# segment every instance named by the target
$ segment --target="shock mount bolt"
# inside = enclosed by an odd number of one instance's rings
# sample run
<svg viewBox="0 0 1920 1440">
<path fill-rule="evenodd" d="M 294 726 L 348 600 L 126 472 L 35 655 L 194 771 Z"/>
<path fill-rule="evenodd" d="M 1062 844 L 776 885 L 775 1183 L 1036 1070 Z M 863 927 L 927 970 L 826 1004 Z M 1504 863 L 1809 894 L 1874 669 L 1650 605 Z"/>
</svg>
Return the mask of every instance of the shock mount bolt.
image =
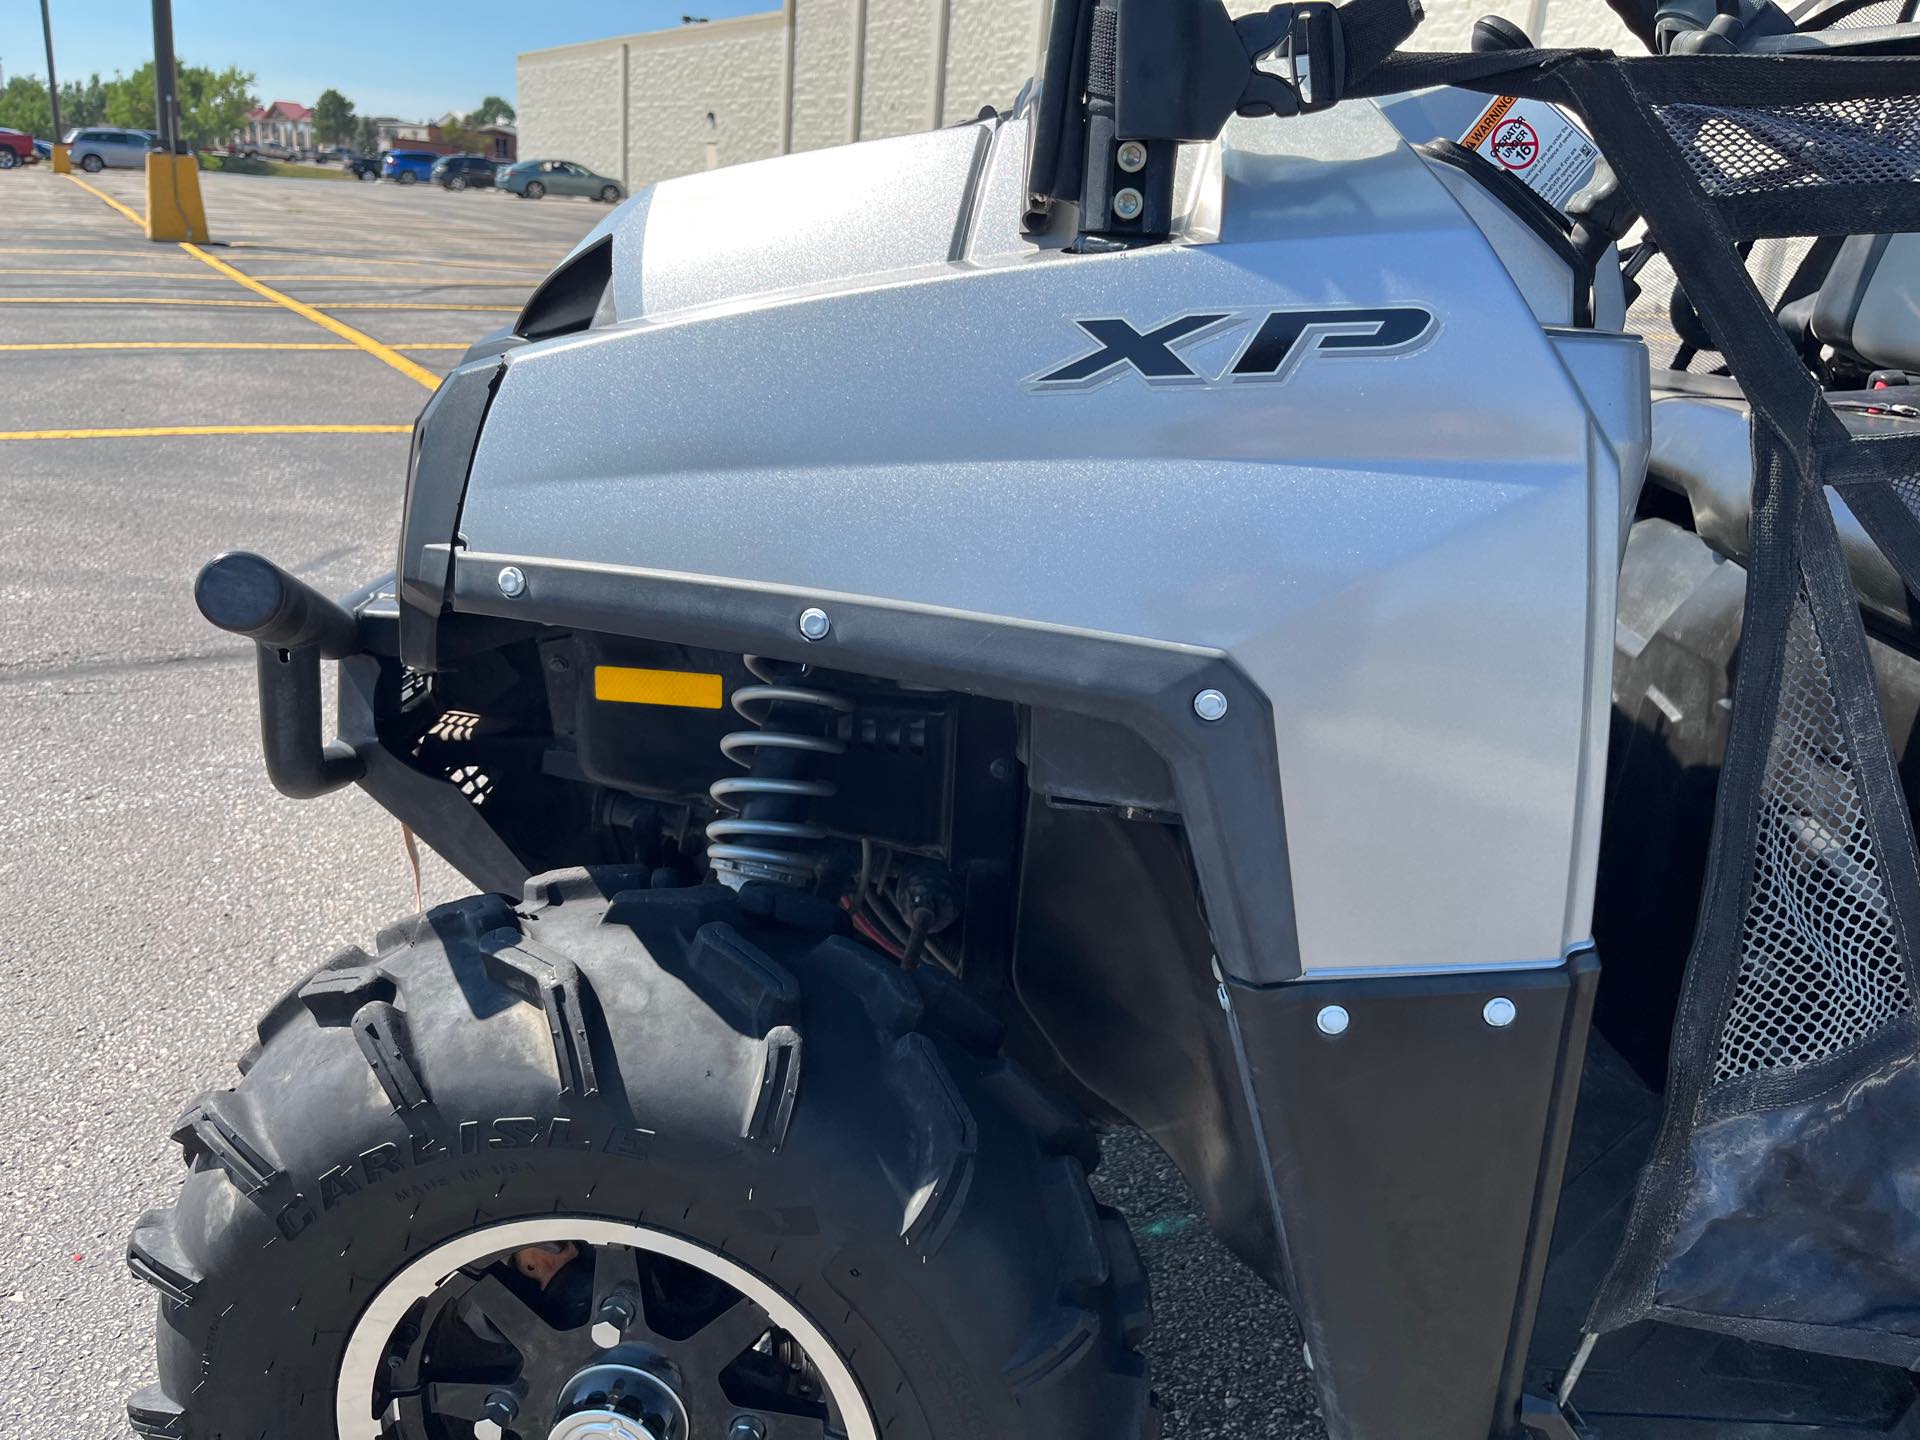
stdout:
<svg viewBox="0 0 1920 1440">
<path fill-rule="evenodd" d="M 1144 210 L 1144 198 L 1139 190 L 1130 187 L 1119 190 L 1113 199 L 1112 206 L 1115 216 L 1124 221 L 1132 221 L 1138 219 Z"/>
<path fill-rule="evenodd" d="M 1119 146 L 1116 153 L 1116 163 L 1123 172 L 1134 174 L 1144 169 L 1148 160 L 1147 146 L 1138 141 L 1126 141 Z"/>
<path fill-rule="evenodd" d="M 799 630 L 803 637 L 811 642 L 817 642 L 825 639 L 831 631 L 831 619 L 824 610 L 817 607 L 808 607 L 799 618 Z"/>
<path fill-rule="evenodd" d="M 511 565 L 502 568 L 498 573 L 497 580 L 498 587 L 502 594 L 508 598 L 519 598 L 527 588 L 526 578 L 521 568 Z"/>
</svg>

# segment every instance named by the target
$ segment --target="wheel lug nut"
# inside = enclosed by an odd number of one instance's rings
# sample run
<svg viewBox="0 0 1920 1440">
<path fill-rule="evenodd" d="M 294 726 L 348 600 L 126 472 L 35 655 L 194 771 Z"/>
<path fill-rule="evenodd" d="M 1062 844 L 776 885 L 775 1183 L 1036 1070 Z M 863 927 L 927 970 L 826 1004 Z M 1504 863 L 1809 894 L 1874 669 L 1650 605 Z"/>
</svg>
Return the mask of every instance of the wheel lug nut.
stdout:
<svg viewBox="0 0 1920 1440">
<path fill-rule="evenodd" d="M 635 1320 L 635 1311 L 631 1301 L 621 1294 L 615 1294 L 607 1298 L 601 1305 L 590 1333 L 594 1344 L 600 1349 L 610 1349 L 621 1343 L 624 1330 Z"/>
<path fill-rule="evenodd" d="M 483 1416 L 474 1423 L 475 1440 L 502 1440 L 506 1426 L 516 1418 L 518 1411 L 518 1399 L 509 1392 L 497 1391 L 488 1395 L 482 1407 Z"/>
<path fill-rule="evenodd" d="M 731 1423 L 728 1433 L 728 1440 L 765 1440 L 765 1426 L 762 1420 L 755 1416 L 743 1414 L 735 1417 Z"/>
</svg>

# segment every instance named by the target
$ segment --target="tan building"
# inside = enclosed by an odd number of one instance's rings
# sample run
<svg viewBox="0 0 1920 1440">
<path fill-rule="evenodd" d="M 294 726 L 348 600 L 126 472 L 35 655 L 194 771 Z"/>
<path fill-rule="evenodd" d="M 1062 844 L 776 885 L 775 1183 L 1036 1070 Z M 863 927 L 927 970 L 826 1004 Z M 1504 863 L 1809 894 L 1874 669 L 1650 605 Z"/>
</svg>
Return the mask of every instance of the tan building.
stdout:
<svg viewBox="0 0 1920 1440">
<path fill-rule="evenodd" d="M 784 153 L 939 127 L 972 118 L 985 107 L 1006 108 L 1039 65 L 1047 7 L 1045 0 L 785 0 L 784 8 L 767 13 L 526 53 L 517 57 L 519 153 L 529 158 L 567 158 L 622 179 L 630 190 L 678 174 Z M 1427 0 L 1427 19 L 1414 41 L 1424 49 L 1466 49 L 1473 21 L 1491 10 L 1517 21 L 1544 44 L 1613 46 L 1630 54 L 1636 47 L 1602 0 Z M 1260 8 L 1270 0 L 1229 0 L 1239 12 Z"/>
</svg>

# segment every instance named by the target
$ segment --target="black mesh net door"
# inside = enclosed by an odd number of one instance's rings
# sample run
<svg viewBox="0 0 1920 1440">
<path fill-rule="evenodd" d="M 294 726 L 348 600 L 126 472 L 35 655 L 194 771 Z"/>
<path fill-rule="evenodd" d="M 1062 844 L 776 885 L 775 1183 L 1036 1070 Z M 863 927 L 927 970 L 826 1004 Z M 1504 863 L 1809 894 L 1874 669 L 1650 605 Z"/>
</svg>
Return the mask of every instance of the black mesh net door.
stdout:
<svg viewBox="0 0 1920 1440">
<path fill-rule="evenodd" d="M 1733 715 L 1719 789 L 1712 854 L 1675 1030 L 1663 1130 L 1637 1191 L 1624 1247 L 1594 1306 L 1593 1331 L 1651 1317 L 1824 1352 L 1908 1364 L 1920 1363 L 1920 1033 L 1913 939 L 1920 924 L 1920 876 L 1911 821 L 1879 701 L 1857 594 L 1842 555 L 1828 496 L 1840 495 L 1912 588 L 1920 581 L 1920 440 L 1835 408 L 1776 318 L 1747 261 L 1756 245 L 1920 227 L 1920 64 L 1900 58 L 1574 57 L 1543 68 L 1543 80 L 1581 108 L 1751 407 L 1754 442 L 1751 560 Z"/>
</svg>

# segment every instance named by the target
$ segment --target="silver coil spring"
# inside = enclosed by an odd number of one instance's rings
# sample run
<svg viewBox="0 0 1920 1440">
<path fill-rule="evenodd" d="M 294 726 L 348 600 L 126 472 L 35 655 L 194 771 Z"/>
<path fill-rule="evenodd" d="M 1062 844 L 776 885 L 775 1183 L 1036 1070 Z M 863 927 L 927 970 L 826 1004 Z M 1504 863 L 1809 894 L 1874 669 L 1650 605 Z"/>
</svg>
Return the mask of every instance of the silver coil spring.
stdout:
<svg viewBox="0 0 1920 1440">
<path fill-rule="evenodd" d="M 837 785 L 818 776 L 820 758 L 842 755 L 847 745 L 834 734 L 836 717 L 854 710 L 852 702 L 827 690 L 793 683 L 807 675 L 807 667 L 747 655 L 744 665 L 762 684 L 738 688 L 732 698 L 733 709 L 757 728 L 727 734 L 720 743 L 722 754 L 749 773 L 715 781 L 708 795 L 726 814 L 707 825 L 708 859 L 719 881 L 737 888 L 751 879 L 806 886 L 816 877 L 820 844 L 829 832 L 811 817 L 815 804 L 837 794 Z"/>
</svg>

